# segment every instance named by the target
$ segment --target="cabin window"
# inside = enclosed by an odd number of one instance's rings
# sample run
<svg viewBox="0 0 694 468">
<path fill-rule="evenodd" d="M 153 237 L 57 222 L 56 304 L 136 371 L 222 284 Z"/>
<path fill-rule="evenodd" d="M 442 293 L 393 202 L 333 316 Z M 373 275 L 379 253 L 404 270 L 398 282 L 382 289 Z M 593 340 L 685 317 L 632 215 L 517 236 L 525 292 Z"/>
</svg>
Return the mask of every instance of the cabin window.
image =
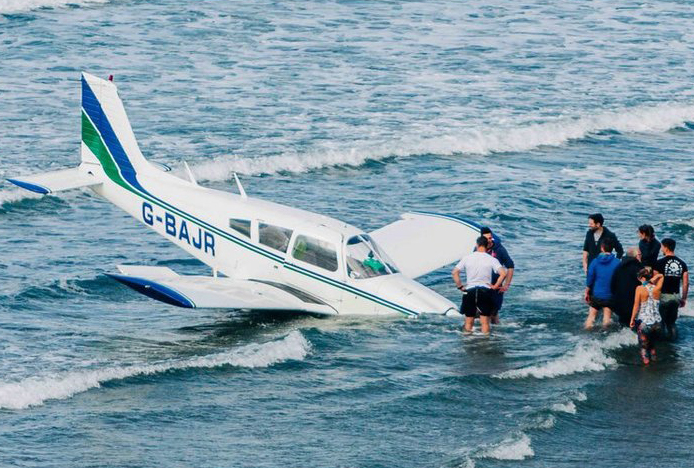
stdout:
<svg viewBox="0 0 694 468">
<path fill-rule="evenodd" d="M 258 227 L 259 241 L 262 244 L 272 248 L 286 253 L 290 239 L 292 235 L 292 230 L 285 228 L 263 223 L 259 223 Z"/>
<path fill-rule="evenodd" d="M 229 219 L 229 227 L 234 230 L 242 234 L 247 237 L 251 238 L 251 221 L 242 219 Z"/>
<path fill-rule="evenodd" d="M 333 272 L 337 271 L 338 267 L 337 253 L 334 245 L 328 242 L 303 235 L 299 235 L 296 239 L 292 252 L 292 256 L 296 259 Z"/>
<path fill-rule="evenodd" d="M 348 239 L 346 247 L 346 258 L 348 274 L 351 278 L 360 279 L 368 278 L 397 273 L 398 271 L 393 262 L 376 244 L 367 234 L 361 234 Z"/>
</svg>

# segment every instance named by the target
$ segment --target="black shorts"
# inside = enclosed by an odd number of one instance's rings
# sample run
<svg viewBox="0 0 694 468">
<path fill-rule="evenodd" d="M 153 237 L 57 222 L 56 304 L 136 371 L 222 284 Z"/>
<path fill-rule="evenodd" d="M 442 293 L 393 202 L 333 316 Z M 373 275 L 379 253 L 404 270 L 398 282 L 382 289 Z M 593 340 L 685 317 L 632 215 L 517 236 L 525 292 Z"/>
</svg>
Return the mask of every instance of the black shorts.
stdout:
<svg viewBox="0 0 694 468">
<path fill-rule="evenodd" d="M 613 309 L 614 305 L 612 299 L 602 299 L 591 295 L 589 298 L 589 303 L 590 307 L 597 309 L 608 308 Z"/>
<path fill-rule="evenodd" d="M 462 313 L 467 317 L 476 317 L 478 311 L 481 316 L 490 316 L 494 309 L 494 305 L 491 293 L 493 292 L 489 288 L 477 287 L 466 290 L 463 296 L 461 308 Z"/>
</svg>

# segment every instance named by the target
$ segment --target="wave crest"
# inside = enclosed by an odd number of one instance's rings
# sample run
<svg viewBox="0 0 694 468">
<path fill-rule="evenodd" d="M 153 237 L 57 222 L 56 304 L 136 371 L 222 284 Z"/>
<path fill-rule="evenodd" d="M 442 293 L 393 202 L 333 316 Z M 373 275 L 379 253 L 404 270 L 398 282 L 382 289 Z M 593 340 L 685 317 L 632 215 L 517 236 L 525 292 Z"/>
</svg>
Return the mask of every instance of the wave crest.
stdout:
<svg viewBox="0 0 694 468">
<path fill-rule="evenodd" d="M 7 13 L 19 13 L 34 10 L 41 8 L 48 8 L 63 7 L 69 5 L 85 5 L 95 3 L 105 3 L 110 0 L 0 0 L 0 14 Z"/>
<path fill-rule="evenodd" d="M 509 379 L 533 377 L 540 379 L 557 377 L 582 372 L 603 370 L 616 364 L 616 360 L 607 355 L 606 351 L 633 344 L 635 343 L 634 335 L 628 328 L 610 335 L 603 341 L 592 339 L 582 341 L 573 349 L 564 355 L 541 364 L 508 371 L 496 375 L 496 378 Z"/>
<path fill-rule="evenodd" d="M 32 199 L 41 198 L 43 195 L 19 189 L 14 189 L 10 190 L 0 190 L 0 206 L 11 203 L 13 203 L 27 199 Z"/>
<path fill-rule="evenodd" d="M 510 128 L 492 127 L 462 130 L 458 133 L 429 138 L 405 137 L 395 141 L 377 144 L 362 142 L 353 147 L 340 149 L 332 148 L 317 149 L 303 154 L 292 153 L 254 158 L 247 158 L 236 155 L 222 157 L 194 165 L 193 170 L 198 179 L 212 181 L 229 180 L 234 172 L 250 175 L 271 174 L 281 172 L 292 172 L 299 173 L 339 165 L 358 166 L 370 160 L 375 161 L 391 157 L 403 157 L 427 154 L 449 156 L 461 154 L 473 154 L 484 155 L 496 153 L 528 151 L 543 146 L 560 146 L 568 142 L 610 130 L 623 133 L 650 132 L 662 132 L 681 127 L 694 120 L 694 105 L 670 103 L 648 106 L 640 106 L 612 111 L 605 111 L 583 116 L 562 118 L 550 122 L 522 125 Z"/>
<path fill-rule="evenodd" d="M 521 431 L 518 435 L 505 439 L 497 444 L 484 449 L 476 458 L 488 458 L 500 460 L 522 460 L 534 456 L 534 451 L 531 445 L 531 438 L 526 434 Z"/>
<path fill-rule="evenodd" d="M 43 404 L 47 400 L 69 398 L 78 393 L 99 387 L 105 382 L 143 375 L 149 375 L 190 368 L 212 368 L 226 365 L 249 368 L 264 367 L 290 360 L 303 360 L 310 351 L 310 344 L 299 331 L 292 331 L 282 339 L 260 344 L 251 344 L 232 351 L 182 360 L 152 364 L 113 367 L 86 371 L 70 372 L 41 378 L 33 377 L 14 383 L 0 383 L 0 408 L 13 409 L 22 409 Z"/>
</svg>

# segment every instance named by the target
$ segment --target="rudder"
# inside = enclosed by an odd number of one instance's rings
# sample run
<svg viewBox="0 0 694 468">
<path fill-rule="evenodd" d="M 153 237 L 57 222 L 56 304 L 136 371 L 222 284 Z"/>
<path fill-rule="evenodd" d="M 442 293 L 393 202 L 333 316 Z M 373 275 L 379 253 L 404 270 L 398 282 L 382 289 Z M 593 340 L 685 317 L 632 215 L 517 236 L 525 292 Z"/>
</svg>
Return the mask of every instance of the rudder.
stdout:
<svg viewBox="0 0 694 468">
<path fill-rule="evenodd" d="M 142 154 L 136 140 L 122 102 L 118 95 L 116 86 L 111 82 L 83 72 L 81 80 L 82 92 L 82 101 L 81 112 L 82 126 L 81 157 L 83 163 L 90 164 L 100 164 L 109 178 L 119 183 L 124 179 L 131 183 L 136 180 L 135 175 L 139 172 L 146 171 L 151 167 Z"/>
</svg>

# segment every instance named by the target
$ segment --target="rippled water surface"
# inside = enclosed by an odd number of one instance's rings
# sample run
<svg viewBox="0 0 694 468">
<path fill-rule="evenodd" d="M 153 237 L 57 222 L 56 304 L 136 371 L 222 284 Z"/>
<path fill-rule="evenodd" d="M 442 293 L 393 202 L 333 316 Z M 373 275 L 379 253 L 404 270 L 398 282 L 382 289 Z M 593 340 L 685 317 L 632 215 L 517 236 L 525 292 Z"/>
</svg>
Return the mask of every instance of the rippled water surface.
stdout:
<svg viewBox="0 0 694 468">
<path fill-rule="evenodd" d="M 180 170 L 185 159 L 202 184 L 231 191 L 233 171 L 241 173 L 248 194 L 327 214 L 371 230 L 393 221 L 399 213 L 415 209 L 465 216 L 498 231 L 518 266 L 502 312 L 503 323 L 490 338 L 460 334 L 460 320 L 439 317 L 322 319 L 218 310 L 180 310 L 142 297 L 103 276 L 120 263 L 164 265 L 182 273 L 205 273 L 208 269 L 87 190 L 40 198 L 2 183 L 0 197 L 0 465 L 28 467 L 220 467 L 332 466 L 341 467 L 631 467 L 640 462 L 668 468 L 694 465 L 694 425 L 694 323 L 689 305 L 680 320 L 681 340 L 660 346 L 660 362 L 645 369 L 640 365 L 634 336 L 629 330 L 583 333 L 581 250 L 587 213 L 601 211 L 625 245 L 637 243 L 636 226 L 646 222 L 678 241 L 677 254 L 694 265 L 694 212 L 691 163 L 694 151 L 694 2 L 481 2 L 315 1 L 293 2 L 0 0 L 0 177 L 66 168 L 79 161 L 79 73 L 83 70 L 102 76 L 113 74 L 144 154 Z M 458 296 L 446 268 L 421 278 L 423 283 L 457 302 Z"/>
</svg>

